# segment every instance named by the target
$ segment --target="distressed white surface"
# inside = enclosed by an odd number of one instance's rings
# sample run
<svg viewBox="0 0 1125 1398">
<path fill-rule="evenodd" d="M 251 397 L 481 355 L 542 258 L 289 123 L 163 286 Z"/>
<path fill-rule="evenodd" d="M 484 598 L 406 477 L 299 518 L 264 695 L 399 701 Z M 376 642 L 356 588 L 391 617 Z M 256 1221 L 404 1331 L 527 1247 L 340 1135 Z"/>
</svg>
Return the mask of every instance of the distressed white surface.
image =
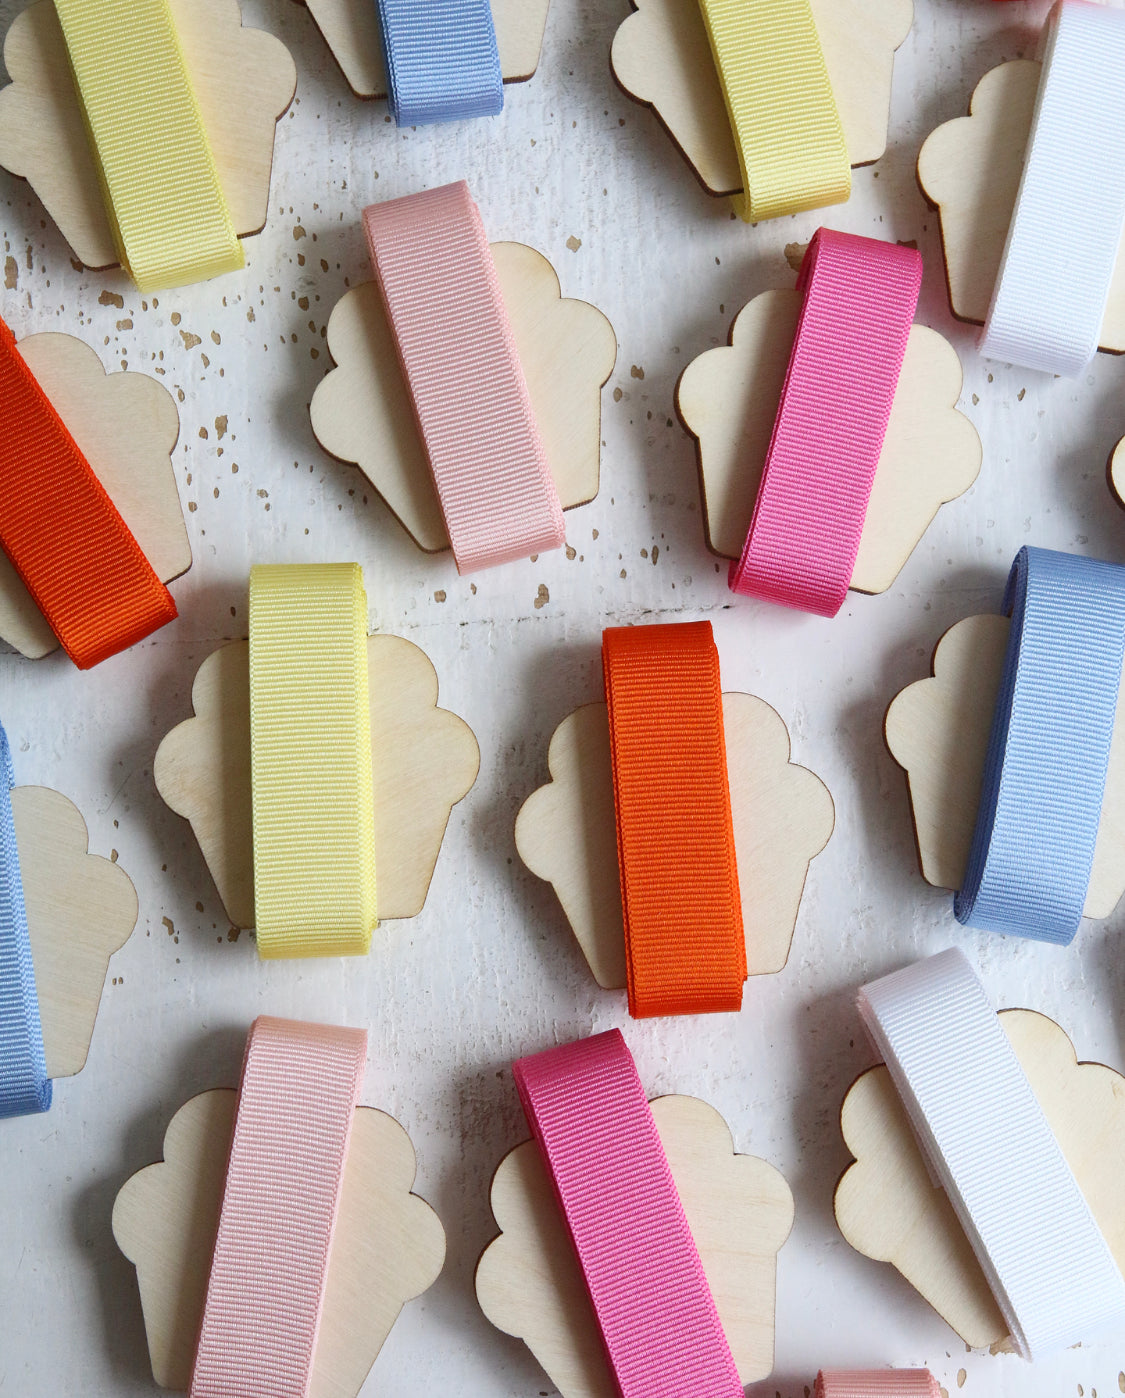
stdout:
<svg viewBox="0 0 1125 1398">
<path fill-rule="evenodd" d="M 927 888 L 917 871 L 904 778 L 882 745 L 882 712 L 900 686 L 925 674 L 938 636 L 963 614 L 996 608 L 1012 554 L 1026 541 L 1125 560 L 1125 519 L 1105 489 L 1105 458 L 1125 429 L 1125 365 L 1102 355 L 1077 384 L 984 364 L 947 309 L 935 221 L 913 178 L 918 145 L 935 124 L 965 111 L 974 82 L 1000 58 L 1028 52 L 1046 1 L 917 0 L 917 24 L 896 66 L 890 152 L 857 176 L 851 203 L 824 216 L 833 227 L 917 241 L 927 260 L 921 319 L 951 336 L 967 360 L 967 409 L 986 441 L 977 487 L 943 512 L 887 596 L 855 596 L 831 623 L 732 598 L 703 541 L 693 446 L 673 416 L 673 383 L 693 355 L 724 340 L 733 313 L 757 291 L 793 283 L 781 249 L 812 235 L 816 214 L 749 230 L 704 193 L 655 120 L 614 86 L 607 53 L 626 0 L 554 0 L 539 76 L 509 93 L 501 119 L 401 134 L 351 96 L 306 13 L 290 0 L 245 0 L 246 18 L 283 36 L 300 68 L 299 102 L 280 126 L 269 229 L 249 244 L 246 273 L 142 302 L 121 274 L 81 274 L 26 185 L 0 174 L 0 222 L 11 260 L 1 310 L 18 334 L 65 328 L 135 369 L 158 365 L 183 399 L 177 470 L 197 561 L 174 589 L 182 619 L 149 643 L 84 675 L 59 656 L 35 663 L 0 655 L 0 711 L 13 742 L 18 780 L 56 785 L 83 808 L 97 852 L 117 848 L 141 895 L 141 927 L 112 966 L 87 1070 L 58 1086 L 51 1115 L 0 1124 L 0 1395 L 152 1394 L 134 1275 L 110 1237 L 110 1206 L 123 1179 L 159 1156 L 166 1123 L 189 1094 L 236 1081 L 246 1026 L 259 1011 L 369 1025 L 372 1037 L 366 1101 L 395 1113 L 419 1148 L 418 1185 L 449 1231 L 449 1263 L 436 1287 L 404 1312 L 364 1392 L 398 1398 L 435 1393 L 494 1398 L 552 1392 L 526 1350 L 485 1323 L 471 1294 L 474 1261 L 494 1231 L 486 1198 L 494 1165 L 526 1133 L 507 1066 L 512 1056 L 611 1025 L 622 1026 L 649 1091 L 697 1093 L 725 1113 L 739 1146 L 781 1167 L 797 1195 L 797 1228 L 780 1256 L 776 1375 L 753 1394 L 799 1398 L 820 1366 L 929 1363 L 951 1392 L 1037 1398 L 1125 1389 L 1125 1336 L 1030 1367 L 1012 1356 L 972 1355 L 895 1273 L 852 1252 L 833 1227 L 831 1192 L 847 1161 L 836 1114 L 851 1078 L 872 1061 L 853 1003 L 856 983 L 955 942 L 965 947 L 1000 1005 L 1028 1005 L 1059 1018 L 1086 1057 L 1125 1067 L 1124 913 L 1083 929 L 1070 950 L 960 932 L 947 895 Z M 365 566 L 373 624 L 416 640 L 437 664 L 443 702 L 468 718 L 482 745 L 482 779 L 454 816 L 424 914 L 380 930 L 368 961 L 259 963 L 246 935 L 234 944 L 191 832 L 157 798 L 150 773 L 158 739 L 188 713 L 191 678 L 207 653 L 244 629 L 248 563 L 356 558 Z M 512 830 L 518 804 L 546 775 L 547 739 L 569 709 L 599 696 L 601 625 L 659 615 L 713 619 L 727 687 L 763 695 L 791 725 L 795 757 L 824 776 L 837 802 L 837 834 L 813 865 L 787 971 L 749 984 L 742 1016 L 631 1024 L 622 997 L 594 986 L 552 893 L 516 861 Z M 603 490 L 594 504 L 567 516 L 575 560 L 558 553 L 461 581 L 449 559 L 421 555 L 352 469 L 326 459 L 309 432 L 307 401 L 328 364 L 321 329 L 344 288 L 368 277 L 358 215 L 363 204 L 464 175 L 471 181 L 492 239 L 523 239 L 551 256 L 567 294 L 591 298 L 614 320 L 622 349 L 605 401 Z M 20 4 L 0 0 L 3 30 Z"/>
</svg>

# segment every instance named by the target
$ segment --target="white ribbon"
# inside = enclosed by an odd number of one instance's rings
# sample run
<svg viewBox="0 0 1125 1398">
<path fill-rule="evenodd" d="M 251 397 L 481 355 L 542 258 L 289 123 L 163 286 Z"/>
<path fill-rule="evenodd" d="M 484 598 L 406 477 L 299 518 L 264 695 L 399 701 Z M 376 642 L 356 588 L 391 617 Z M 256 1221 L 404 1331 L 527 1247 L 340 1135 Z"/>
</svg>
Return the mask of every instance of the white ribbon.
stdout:
<svg viewBox="0 0 1125 1398">
<path fill-rule="evenodd" d="M 1048 17 L 1043 67 L 1020 187 L 980 348 L 985 357 L 1072 377 L 1078 375 L 1097 351 L 1102 321 L 1125 224 L 1125 12 L 1085 0 L 1060 0 Z"/>
<path fill-rule="evenodd" d="M 1125 1283 L 983 988 L 961 951 L 952 949 L 860 988 L 858 1004 L 861 1014 L 890 1071 L 931 1169 L 949 1196 L 1022 1357 L 1031 1360 L 1090 1338 L 1094 1331 L 1111 1322 L 1125 1322 Z"/>
</svg>

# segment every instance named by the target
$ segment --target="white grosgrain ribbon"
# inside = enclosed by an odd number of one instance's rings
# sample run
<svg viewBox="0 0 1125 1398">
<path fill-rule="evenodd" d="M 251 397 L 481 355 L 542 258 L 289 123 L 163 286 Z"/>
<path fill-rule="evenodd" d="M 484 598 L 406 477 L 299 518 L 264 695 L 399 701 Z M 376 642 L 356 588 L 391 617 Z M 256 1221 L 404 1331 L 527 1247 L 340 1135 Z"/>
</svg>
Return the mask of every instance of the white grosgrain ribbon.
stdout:
<svg viewBox="0 0 1125 1398">
<path fill-rule="evenodd" d="M 1125 1282 L 983 988 L 961 951 L 953 948 L 860 988 L 858 1002 L 861 1015 L 886 1063 L 935 1178 L 944 1187 L 978 1259 L 1021 1356 L 1033 1360 L 1090 1338 L 1102 1325 L 1125 1322 Z"/>
<path fill-rule="evenodd" d="M 1080 373 L 1097 351 L 1104 313 L 1125 224 L 1125 12 L 1085 0 L 1059 0 L 1047 20 L 1042 71 L 1020 187 L 980 348 L 985 357 L 1071 377 Z"/>
</svg>

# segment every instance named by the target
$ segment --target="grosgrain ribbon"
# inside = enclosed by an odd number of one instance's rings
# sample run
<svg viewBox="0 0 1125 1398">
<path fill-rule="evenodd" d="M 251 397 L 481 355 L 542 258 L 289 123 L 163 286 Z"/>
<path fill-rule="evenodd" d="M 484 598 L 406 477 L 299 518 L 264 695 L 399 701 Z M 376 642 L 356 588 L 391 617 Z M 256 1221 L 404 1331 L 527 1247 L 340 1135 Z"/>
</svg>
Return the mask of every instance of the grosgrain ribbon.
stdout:
<svg viewBox="0 0 1125 1398">
<path fill-rule="evenodd" d="M 930 1167 L 943 1186 L 978 1259 L 1020 1354 L 1032 1360 L 1088 1339 L 1105 1323 L 1125 1321 L 1125 1283 L 983 988 L 960 950 L 952 949 L 860 988 L 859 1010 L 891 1074 Z"/>
<path fill-rule="evenodd" d="M 963 887 L 954 899 L 958 921 L 977 928 L 1068 945 L 1078 930 L 1087 893 L 1101 813 L 1125 650 L 1125 567 L 1045 549 L 1025 547 L 1015 556 L 1003 606 L 1012 619 L 988 745 L 979 804 Z"/>
<path fill-rule="evenodd" d="M 941 1390 L 936 1378 L 926 1369 L 853 1371 L 821 1370 L 817 1376 L 813 1398 L 940 1398 Z"/>
<path fill-rule="evenodd" d="M 611 1031 L 515 1061 L 513 1071 L 524 1110 L 553 1183 L 601 1331 L 610 1368 L 622 1398 L 742 1398 L 743 1390 L 636 1067 L 619 1031 Z"/>
<path fill-rule="evenodd" d="M 743 180 L 743 192 L 732 201 L 743 220 L 754 222 L 848 201 L 851 187 L 850 159 L 811 6 L 808 0 L 699 0 L 735 141 Z"/>
<path fill-rule="evenodd" d="M 176 605 L 20 353 L 10 329 L 0 319 L 0 400 L 6 424 L 0 435 L 0 544 L 70 658 L 83 670 L 134 644 L 177 617 Z"/>
<path fill-rule="evenodd" d="M 1077 376 L 1097 351 L 1102 322 L 1125 225 L 1125 12 L 1082 0 L 1061 0 L 1048 17 L 1044 61 L 1020 186 L 981 343 L 981 352 L 990 358 L 1066 376 Z"/>
<path fill-rule="evenodd" d="M 374 808 L 367 646 L 367 606 L 361 567 L 355 563 L 324 565 L 257 565 L 250 574 L 250 688 L 255 915 L 258 952 L 264 958 L 367 954 L 376 920 Z"/>
<path fill-rule="evenodd" d="M 490 0 L 402 0 L 377 0 L 387 77 L 390 109 L 399 126 L 412 126 L 499 114 L 503 108 L 503 81 Z"/>
<path fill-rule="evenodd" d="M 630 1013 L 635 1017 L 739 1010 L 748 969 L 733 831 L 718 656 L 710 622 L 607 628 L 603 634 L 603 665 L 609 720 Z"/>
<path fill-rule="evenodd" d="M 466 573 L 559 547 L 566 541 L 562 507 L 547 462 L 479 211 L 464 181 L 367 208 L 363 215 L 373 266 L 390 321 L 459 572 Z"/>
<path fill-rule="evenodd" d="M 244 255 L 229 212 L 167 0 L 54 0 L 120 258 L 140 291 L 154 291 L 195 282 L 244 266 Z"/>
<path fill-rule="evenodd" d="M 798 280 L 802 307 L 749 532 L 740 560 L 730 566 L 730 589 L 824 616 L 836 616 L 848 591 L 919 294 L 923 264 L 917 250 L 821 228 L 808 246 Z"/>
<path fill-rule="evenodd" d="M 0 724 L 0 1119 L 48 1111 L 52 1101 L 52 1084 L 47 1075 L 43 1037 L 10 793 L 15 784 L 10 748 L 6 733 Z"/>
<path fill-rule="evenodd" d="M 191 1398 L 306 1398 L 309 1388 L 331 1248 L 353 1118 L 365 1072 L 367 1031 L 263 1017 L 255 1021 L 248 1037 L 221 1212 L 189 1392 Z"/>
</svg>

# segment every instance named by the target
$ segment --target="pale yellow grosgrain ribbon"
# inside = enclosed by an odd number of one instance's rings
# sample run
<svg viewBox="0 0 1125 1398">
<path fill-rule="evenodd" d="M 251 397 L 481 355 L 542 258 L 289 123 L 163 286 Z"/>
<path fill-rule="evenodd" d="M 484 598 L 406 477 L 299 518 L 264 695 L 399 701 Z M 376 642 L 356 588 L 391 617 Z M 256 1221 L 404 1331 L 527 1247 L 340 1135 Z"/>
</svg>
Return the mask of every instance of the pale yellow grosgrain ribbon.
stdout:
<svg viewBox="0 0 1125 1398">
<path fill-rule="evenodd" d="M 160 290 L 199 281 L 244 266 L 244 255 L 230 216 L 167 0 L 54 0 L 119 255 L 140 291 Z"/>
<path fill-rule="evenodd" d="M 846 143 L 809 0 L 699 0 L 736 144 L 743 180 L 743 192 L 733 199 L 735 209 L 746 222 L 763 220 L 847 201 L 851 190 L 851 169 Z"/>
<path fill-rule="evenodd" d="M 366 954 L 376 920 L 374 805 L 367 655 L 366 602 L 362 571 L 358 564 L 254 566 L 250 575 L 250 693 L 255 906 L 258 951 L 263 958 Z"/>
</svg>

